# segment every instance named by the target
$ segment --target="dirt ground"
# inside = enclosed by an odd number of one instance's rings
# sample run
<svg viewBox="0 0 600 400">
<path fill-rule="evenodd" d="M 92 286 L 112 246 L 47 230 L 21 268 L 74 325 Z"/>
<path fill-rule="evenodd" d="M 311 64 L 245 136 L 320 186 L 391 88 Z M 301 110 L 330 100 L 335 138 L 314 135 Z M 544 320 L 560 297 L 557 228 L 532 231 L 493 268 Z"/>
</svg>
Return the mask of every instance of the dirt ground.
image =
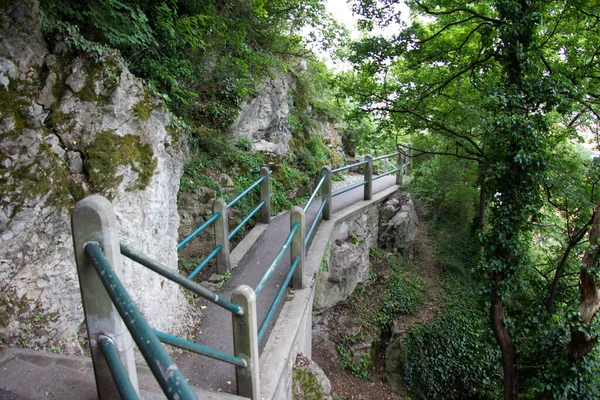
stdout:
<svg viewBox="0 0 600 400">
<path fill-rule="evenodd" d="M 331 341 L 313 340 L 312 358 L 323 370 L 331 382 L 332 388 L 332 397 L 344 400 L 398 400 L 404 398 L 394 393 L 385 380 L 384 368 L 385 364 L 384 351 L 379 351 L 374 362 L 373 371 L 368 379 L 364 380 L 352 375 L 346 370 L 339 366 L 339 357 L 334 343 Z M 434 317 L 440 313 L 443 306 L 440 295 L 441 287 L 440 267 L 435 258 L 433 238 L 427 230 L 423 208 L 417 205 L 417 211 L 419 219 L 419 233 L 415 242 L 414 255 L 411 271 L 420 276 L 424 283 L 424 301 L 416 313 L 395 318 L 396 331 L 407 332 L 410 327 L 423 324 L 432 321 Z M 375 310 L 379 304 L 379 295 L 383 289 L 374 284 L 369 287 L 369 295 L 345 301 L 329 311 L 333 317 L 329 320 L 339 320 L 340 316 L 347 316 L 351 318 L 356 309 L 352 302 L 361 302 L 361 307 Z M 376 274 L 385 278 L 386 272 L 381 269 L 385 267 L 372 262 L 372 271 Z"/>
</svg>

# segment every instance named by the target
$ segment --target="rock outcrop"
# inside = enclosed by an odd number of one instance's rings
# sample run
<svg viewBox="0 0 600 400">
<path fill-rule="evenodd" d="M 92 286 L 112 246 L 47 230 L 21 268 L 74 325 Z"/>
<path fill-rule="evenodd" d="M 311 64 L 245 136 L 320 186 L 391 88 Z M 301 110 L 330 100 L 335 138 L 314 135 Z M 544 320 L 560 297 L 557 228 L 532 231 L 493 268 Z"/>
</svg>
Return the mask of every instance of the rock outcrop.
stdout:
<svg viewBox="0 0 600 400">
<path fill-rule="evenodd" d="M 329 252 L 325 257 L 324 264 L 325 268 L 321 268 L 317 275 L 313 311 L 319 312 L 332 307 L 344 300 L 352 293 L 358 284 L 367 281 L 369 274 L 369 250 L 376 242 L 378 234 L 378 212 L 376 207 L 372 207 L 363 214 L 359 214 L 348 220 L 341 222 L 336 230 Z"/>
<path fill-rule="evenodd" d="M 394 252 L 401 252 L 408 257 L 412 257 L 413 244 L 418 232 L 418 217 L 410 194 L 402 192 L 397 192 L 378 208 L 374 207 L 370 208 L 363 214 L 356 216 L 349 220 L 341 222 L 332 239 L 330 250 L 323 263 L 326 268 L 321 268 L 317 275 L 313 311 L 320 312 L 332 307 L 348 298 L 358 284 L 364 282 L 368 279 L 370 267 L 369 254 L 371 247 L 379 247 Z"/>
<path fill-rule="evenodd" d="M 231 133 L 234 137 L 251 139 L 252 143 L 252 152 L 263 152 L 279 157 L 286 155 L 290 151 L 289 144 L 292 134 L 288 126 L 289 106 L 288 92 L 294 87 L 295 82 L 291 76 L 281 71 L 275 70 L 272 77 L 266 79 L 257 91 L 258 95 L 241 106 L 240 114 L 230 129 Z"/>
<path fill-rule="evenodd" d="M 301 354 L 298 354 L 293 370 L 293 380 L 292 395 L 294 400 L 330 400 L 332 387 L 328 378 L 318 364 Z"/>
<path fill-rule="evenodd" d="M 77 338 L 82 325 L 83 315 L 70 233 L 70 211 L 76 201 L 91 193 L 100 193 L 109 198 L 114 205 L 122 240 L 175 269 L 177 265 L 176 243 L 179 220 L 176 199 L 183 162 L 183 156 L 174 136 L 167 131 L 171 117 L 160 101 L 154 98 L 117 58 L 108 54 L 101 66 L 84 57 L 75 57 L 67 52 L 64 44 L 55 46 L 55 54 L 49 51 L 43 38 L 37 3 L 33 0 L 11 2 L 0 8 L 0 151 L 2 158 L 0 170 L 0 336 L 4 344 L 36 348 L 61 347 L 67 353 L 81 353 Z M 180 333 L 185 330 L 187 303 L 178 287 L 142 267 L 127 261 L 124 265 L 125 272 L 124 283 L 154 328 Z"/>
<path fill-rule="evenodd" d="M 414 204 L 409 193 L 397 192 L 386 201 L 381 208 L 380 213 L 379 246 L 383 249 L 394 252 L 400 252 L 410 259 L 412 258 L 413 250 L 413 243 L 418 233 L 418 219 Z"/>
</svg>

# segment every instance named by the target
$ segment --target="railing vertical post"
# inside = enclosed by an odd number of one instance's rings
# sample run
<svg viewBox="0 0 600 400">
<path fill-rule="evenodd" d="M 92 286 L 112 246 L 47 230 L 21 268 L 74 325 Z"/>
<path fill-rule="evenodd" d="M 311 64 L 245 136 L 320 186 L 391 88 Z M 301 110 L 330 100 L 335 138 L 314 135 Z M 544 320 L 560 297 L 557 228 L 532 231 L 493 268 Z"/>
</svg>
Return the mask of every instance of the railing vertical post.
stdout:
<svg viewBox="0 0 600 400">
<path fill-rule="evenodd" d="M 408 160 L 407 175 L 411 175 L 412 173 L 413 164 L 412 155 L 412 144 L 408 144 L 407 147 L 408 147 L 407 156 Z"/>
<path fill-rule="evenodd" d="M 373 180 L 372 179 L 373 172 L 372 155 L 366 155 L 364 160 L 368 162 L 364 166 L 364 181 L 366 182 L 364 186 L 364 200 L 372 200 L 372 184 Z"/>
<path fill-rule="evenodd" d="M 256 297 L 254 291 L 249 287 L 245 285 L 241 285 L 232 293 L 231 302 L 241 307 L 245 311 L 241 317 L 232 312 L 234 350 L 235 356 L 244 359 L 249 365 L 245 368 L 236 366 L 237 395 L 256 400 L 260 400 L 259 363 L 258 336 L 258 330 L 256 308 Z"/>
<path fill-rule="evenodd" d="M 101 335 L 111 338 L 116 348 L 133 387 L 139 396 L 138 382 L 133 350 L 133 341 L 126 327 L 102 283 L 94 267 L 84 252 L 84 245 L 88 242 L 96 242 L 100 244 L 117 277 L 122 278 L 122 267 L 120 253 L 117 222 L 112 205 L 108 200 L 99 195 L 92 195 L 78 202 L 73 210 L 71 220 L 75 256 L 82 300 L 93 364 L 98 395 L 99 399 L 110 399 L 119 398 L 119 394 L 98 341 Z"/>
<path fill-rule="evenodd" d="M 324 173 L 326 176 L 322 186 L 322 201 L 327 201 L 323 209 L 322 218 L 325 220 L 330 220 L 332 213 L 332 185 L 331 166 L 327 165 L 322 168 L 321 177 Z"/>
<path fill-rule="evenodd" d="M 217 274 L 223 275 L 231 270 L 230 263 L 230 249 L 229 242 L 228 211 L 226 202 L 222 199 L 216 199 L 213 205 L 213 209 L 214 213 L 220 213 L 219 217 L 215 222 L 215 238 L 216 246 L 221 245 L 222 248 L 217 255 Z"/>
<path fill-rule="evenodd" d="M 305 254 L 305 214 L 303 209 L 298 206 L 294 206 L 291 211 L 290 226 L 292 228 L 297 221 L 299 223 L 299 227 L 292 240 L 290 253 L 291 255 L 291 263 L 299 255 L 299 261 L 292 276 L 291 283 L 292 288 L 297 289 L 302 289 L 304 286 L 304 276 Z"/>
<path fill-rule="evenodd" d="M 267 224 L 270 222 L 271 216 L 271 208 L 270 185 L 270 178 L 269 169 L 266 165 L 260 168 L 260 176 L 266 178 L 261 182 L 260 189 L 261 197 L 261 201 L 265 201 L 265 205 L 261 208 L 261 222 Z"/>
<path fill-rule="evenodd" d="M 397 165 L 396 182 L 397 185 L 401 185 L 403 182 L 404 162 L 404 156 L 403 151 L 399 151 L 397 155 L 396 164 Z"/>
</svg>

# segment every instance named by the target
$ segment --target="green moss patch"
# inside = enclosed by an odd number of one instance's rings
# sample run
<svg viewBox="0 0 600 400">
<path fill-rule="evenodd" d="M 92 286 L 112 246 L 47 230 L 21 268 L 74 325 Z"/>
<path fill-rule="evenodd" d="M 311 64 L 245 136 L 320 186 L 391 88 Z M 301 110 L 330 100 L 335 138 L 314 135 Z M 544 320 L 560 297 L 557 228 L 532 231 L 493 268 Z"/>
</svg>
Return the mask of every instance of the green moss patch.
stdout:
<svg viewBox="0 0 600 400">
<path fill-rule="evenodd" d="M 111 131 L 105 131 L 98 134 L 93 142 L 86 152 L 86 159 L 85 163 L 89 178 L 89 182 L 95 192 L 106 194 L 110 197 L 110 192 L 122 182 L 123 176 L 118 173 L 119 166 L 128 166 L 139 174 L 134 184 L 129 190 L 143 190 L 148 186 L 157 166 L 157 160 L 153 156 L 153 149 L 147 144 L 142 144 L 139 137 L 131 135 L 120 136 Z"/>
</svg>

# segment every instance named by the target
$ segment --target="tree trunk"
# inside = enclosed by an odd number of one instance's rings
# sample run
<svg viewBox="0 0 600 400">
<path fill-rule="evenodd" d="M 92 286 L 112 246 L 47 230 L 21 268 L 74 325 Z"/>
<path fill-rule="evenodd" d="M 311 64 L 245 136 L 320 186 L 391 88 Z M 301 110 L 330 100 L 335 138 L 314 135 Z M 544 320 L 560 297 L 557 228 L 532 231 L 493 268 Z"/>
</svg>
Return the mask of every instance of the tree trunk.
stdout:
<svg viewBox="0 0 600 400">
<path fill-rule="evenodd" d="M 590 273 L 598 270 L 598 260 L 600 255 L 600 251 L 597 246 L 600 235 L 600 204 L 598 203 L 594 216 L 594 220 L 590 234 L 590 247 L 586 251 L 583 258 L 583 265 L 580 272 L 580 301 L 579 305 L 581 320 L 584 325 L 588 326 L 591 322 L 600 308 L 600 283 L 596 278 L 595 273 Z M 593 349 L 598 339 L 597 336 L 591 336 L 576 327 L 571 330 L 571 340 L 569 344 L 569 360 L 574 361 L 583 357 Z"/>
<path fill-rule="evenodd" d="M 514 400 L 518 398 L 517 384 L 518 378 L 516 364 L 516 352 L 509 333 L 504 323 L 505 309 L 503 301 L 499 295 L 500 284 L 503 279 L 501 275 L 496 273 L 494 276 L 494 285 L 492 289 L 492 300 L 490 309 L 492 324 L 492 328 L 501 350 L 504 376 L 504 400 Z"/>
</svg>

